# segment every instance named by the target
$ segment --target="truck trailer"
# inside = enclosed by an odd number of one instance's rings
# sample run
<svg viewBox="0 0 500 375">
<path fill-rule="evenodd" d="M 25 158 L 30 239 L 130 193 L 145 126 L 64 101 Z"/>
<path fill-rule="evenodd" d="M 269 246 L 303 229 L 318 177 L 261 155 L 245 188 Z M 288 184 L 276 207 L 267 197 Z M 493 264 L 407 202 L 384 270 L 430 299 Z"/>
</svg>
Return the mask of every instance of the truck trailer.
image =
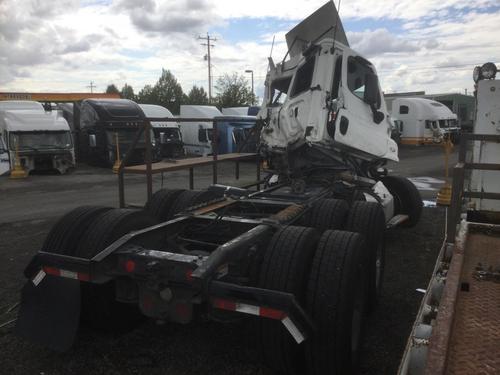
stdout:
<svg viewBox="0 0 500 375">
<path fill-rule="evenodd" d="M 2 145 L 3 154 L 2 158 L 5 170 L 6 159 L 9 159 L 9 169 L 13 169 L 18 157 L 21 166 L 28 173 L 35 171 L 57 171 L 62 174 L 66 173 L 74 168 L 75 164 L 74 148 L 73 141 L 69 126 L 65 119 L 56 113 L 45 112 L 42 105 L 38 102 L 24 101 L 0 101 L 0 136 L 3 140 Z"/>
<path fill-rule="evenodd" d="M 141 315 L 157 320 L 186 324 L 198 318 L 229 322 L 249 315 L 257 318 L 255 330 L 264 362 L 277 372 L 293 374 L 350 374 L 355 372 L 366 314 L 376 308 L 382 288 L 385 254 L 384 233 L 397 225 L 411 227 L 418 223 L 423 203 L 415 186 L 405 178 L 389 175 L 384 167 L 387 160 L 397 160 L 397 146 L 390 138 L 390 125 L 375 69 L 371 63 L 350 48 L 333 2 L 328 2 L 287 34 L 288 54 L 276 65 L 270 58 L 264 103 L 259 113 L 260 147 L 267 174 L 262 188 L 255 191 L 228 186 L 214 185 L 203 191 L 158 190 L 141 210 L 100 207 L 80 207 L 68 213 L 53 227 L 41 249 L 28 265 L 16 330 L 18 334 L 56 350 L 68 350 L 75 340 L 80 322 L 102 329 L 132 327 Z"/>
</svg>

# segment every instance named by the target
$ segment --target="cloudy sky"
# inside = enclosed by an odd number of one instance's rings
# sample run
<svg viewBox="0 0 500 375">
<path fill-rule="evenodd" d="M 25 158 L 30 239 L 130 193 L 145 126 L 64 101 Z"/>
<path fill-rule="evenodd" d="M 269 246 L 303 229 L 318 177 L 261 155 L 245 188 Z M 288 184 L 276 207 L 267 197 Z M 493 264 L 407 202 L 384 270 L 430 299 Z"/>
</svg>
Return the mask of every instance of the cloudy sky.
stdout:
<svg viewBox="0 0 500 375">
<path fill-rule="evenodd" d="M 0 91 L 61 92 L 85 92 L 91 80 L 97 85 L 96 92 L 103 92 L 111 82 L 120 88 L 127 82 L 137 92 L 146 84 L 155 84 L 163 67 L 172 71 L 187 92 L 194 85 L 207 87 L 206 48 L 200 45 L 199 35 L 209 35 L 218 38 L 212 51 L 214 77 L 233 72 L 243 74 L 246 69 L 254 70 L 257 94 L 261 95 L 272 39 L 276 37 L 273 53 L 274 60 L 280 60 L 286 51 L 284 34 L 302 19 L 324 4 L 324 0 L 55 0 L 0 0 Z M 387 92 L 424 90 L 430 93 L 471 90 L 473 85 L 471 77 L 473 66 L 489 61 L 500 62 L 500 40 L 498 36 L 500 21 L 500 0 L 342 0 L 340 13 L 351 46 L 373 62 L 378 70 L 383 88 Z"/>
</svg>

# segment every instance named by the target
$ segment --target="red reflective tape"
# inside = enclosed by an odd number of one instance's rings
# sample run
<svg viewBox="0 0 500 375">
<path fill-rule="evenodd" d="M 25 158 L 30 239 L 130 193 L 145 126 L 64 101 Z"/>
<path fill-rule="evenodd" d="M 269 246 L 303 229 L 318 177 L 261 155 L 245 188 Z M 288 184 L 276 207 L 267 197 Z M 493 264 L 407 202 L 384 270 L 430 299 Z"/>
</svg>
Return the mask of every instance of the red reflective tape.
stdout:
<svg viewBox="0 0 500 375">
<path fill-rule="evenodd" d="M 215 308 L 223 309 L 226 310 L 235 311 L 236 309 L 236 304 L 235 302 L 221 299 L 213 299 L 212 303 Z"/>
<path fill-rule="evenodd" d="M 286 317 L 286 314 L 282 311 L 266 307 L 260 307 L 260 316 L 261 316 L 272 319 L 281 320 Z"/>
<path fill-rule="evenodd" d="M 193 270 L 192 269 L 188 269 L 185 274 L 186 280 L 188 281 L 192 281 L 193 278 L 192 277 Z"/>
<path fill-rule="evenodd" d="M 90 281 L 90 275 L 88 274 L 82 273 L 78 273 L 78 280 L 83 281 Z"/>
<path fill-rule="evenodd" d="M 60 270 L 54 267 L 44 266 L 43 267 L 44 272 L 50 275 L 59 276 L 60 276 Z"/>
<path fill-rule="evenodd" d="M 125 263 L 125 268 L 126 272 L 131 273 L 135 271 L 136 266 L 135 262 L 131 260 L 127 260 Z"/>
</svg>

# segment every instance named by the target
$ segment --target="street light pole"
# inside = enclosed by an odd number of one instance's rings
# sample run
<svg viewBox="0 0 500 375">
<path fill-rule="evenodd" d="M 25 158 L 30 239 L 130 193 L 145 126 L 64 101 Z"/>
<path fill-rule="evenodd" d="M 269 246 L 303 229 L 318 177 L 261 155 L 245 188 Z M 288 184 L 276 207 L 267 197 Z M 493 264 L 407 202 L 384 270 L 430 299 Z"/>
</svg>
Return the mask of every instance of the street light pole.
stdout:
<svg viewBox="0 0 500 375">
<path fill-rule="evenodd" d="M 254 74 L 253 70 L 245 70 L 245 73 L 251 73 L 251 88 L 253 96 L 252 101 L 252 105 L 253 105 L 255 100 L 254 85 Z"/>
</svg>

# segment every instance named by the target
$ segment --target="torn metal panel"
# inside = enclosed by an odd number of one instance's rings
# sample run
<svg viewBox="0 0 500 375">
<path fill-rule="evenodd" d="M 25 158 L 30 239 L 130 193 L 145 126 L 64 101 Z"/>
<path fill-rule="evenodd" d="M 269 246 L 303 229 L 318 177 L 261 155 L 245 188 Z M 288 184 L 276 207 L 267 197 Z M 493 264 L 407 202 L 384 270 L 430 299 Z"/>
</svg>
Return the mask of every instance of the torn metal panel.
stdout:
<svg viewBox="0 0 500 375">
<path fill-rule="evenodd" d="M 343 26 L 336 8 L 332 0 L 331 0 L 299 24 L 286 34 L 286 39 L 290 55 L 292 57 L 300 55 L 309 43 L 316 40 L 321 37 L 326 38 L 331 38 L 349 47 L 347 38 Z"/>
</svg>

